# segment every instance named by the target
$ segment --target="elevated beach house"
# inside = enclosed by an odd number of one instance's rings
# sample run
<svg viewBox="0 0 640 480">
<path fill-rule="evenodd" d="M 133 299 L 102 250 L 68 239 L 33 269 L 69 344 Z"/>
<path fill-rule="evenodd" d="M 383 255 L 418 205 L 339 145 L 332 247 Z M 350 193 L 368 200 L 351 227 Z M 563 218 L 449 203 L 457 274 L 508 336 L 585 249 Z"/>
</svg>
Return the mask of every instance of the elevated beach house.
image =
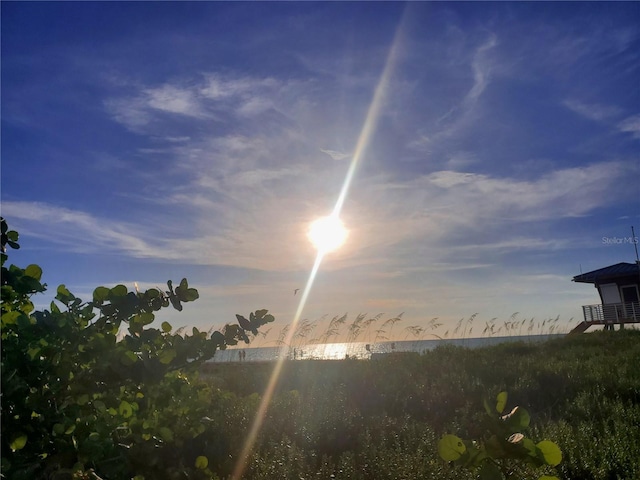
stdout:
<svg viewBox="0 0 640 480">
<path fill-rule="evenodd" d="M 583 332 L 593 325 L 604 325 L 605 330 L 613 330 L 615 325 L 619 325 L 623 329 L 625 324 L 640 323 L 640 262 L 628 263 L 623 262 L 579 275 L 573 278 L 574 282 L 593 284 L 598 291 L 602 304 L 586 305 L 582 306 L 584 321 L 571 332 Z"/>
</svg>

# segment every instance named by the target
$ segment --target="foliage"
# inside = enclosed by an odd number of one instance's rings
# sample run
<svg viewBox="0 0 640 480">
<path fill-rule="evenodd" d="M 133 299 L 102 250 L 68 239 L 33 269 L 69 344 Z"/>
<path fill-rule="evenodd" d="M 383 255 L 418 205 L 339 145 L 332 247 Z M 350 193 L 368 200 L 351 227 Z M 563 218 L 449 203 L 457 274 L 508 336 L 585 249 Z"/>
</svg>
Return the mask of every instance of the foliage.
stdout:
<svg viewBox="0 0 640 480">
<path fill-rule="evenodd" d="M 374 362 L 354 359 L 333 361 L 305 360 L 285 363 L 244 477 L 252 480 L 316 478 L 350 479 L 469 480 L 477 478 L 475 472 L 443 461 L 437 453 L 438 440 L 446 433 L 453 432 L 463 438 L 481 438 L 485 433 L 486 412 L 477 402 L 489 392 L 509 391 L 509 405 L 527 405 L 531 420 L 527 436 L 536 439 L 552 439 L 562 450 L 562 461 L 555 469 L 555 475 L 562 480 L 585 478 L 600 480 L 640 478 L 640 445 L 637 427 L 640 423 L 640 370 L 636 367 L 640 354 L 640 331 L 627 328 L 621 331 L 571 335 L 545 342 L 519 342 L 474 349 L 446 346 L 421 354 L 397 354 L 385 356 Z M 214 363 L 203 365 L 201 376 L 216 391 L 227 390 L 212 399 L 209 416 L 238 426 L 226 438 L 230 453 L 239 452 L 248 430 L 246 417 L 255 411 L 256 396 L 266 390 L 273 364 Z M 539 469 L 522 463 L 523 479 L 539 479 Z M 215 471 L 224 479 L 234 469 L 231 458 L 228 465 Z"/>
<path fill-rule="evenodd" d="M 197 380 L 198 369 L 219 350 L 249 339 L 247 334 L 274 320 L 265 309 L 250 314 L 250 321 L 238 315 L 239 325 L 228 325 L 210 335 L 195 328 L 188 337 L 173 333 L 170 323 L 163 322 L 159 329 L 152 327 L 157 312 L 170 305 L 180 312 L 184 304 L 198 299 L 198 293 L 184 278 L 176 288 L 169 280 L 166 291 L 155 289 L 131 292 L 123 285 L 95 288 L 92 301 L 82 301 L 61 284 L 49 309 L 37 311 L 30 297 L 46 290 L 46 285 L 41 283 L 42 269 L 35 264 L 23 269 L 14 265 L 6 268 L 6 247 L 19 248 L 17 231 L 10 231 L 2 218 L 2 311 L 1 324 L 2 352 L 1 363 L 2 385 L 2 474 L 11 479 L 65 478 L 132 478 L 136 480 L 187 478 L 202 479 L 215 477 L 208 455 L 208 440 L 214 435 L 226 435 L 225 431 L 212 432 L 207 414 L 210 410 L 211 388 Z"/>
<path fill-rule="evenodd" d="M 555 467 L 562 461 L 561 449 L 553 442 L 546 440 L 535 443 L 521 432 L 529 427 L 530 415 L 525 409 L 515 406 L 510 413 L 503 415 L 507 402 L 507 391 L 497 394 L 495 410 L 485 400 L 485 409 L 488 415 L 485 426 L 486 432 L 481 441 L 468 441 L 451 434 L 444 435 L 438 443 L 438 453 L 443 460 L 477 471 L 481 480 L 523 478 L 519 465 L 524 462 L 538 468 L 545 465 Z M 558 480 L 557 477 L 544 475 L 539 480 Z"/>
</svg>

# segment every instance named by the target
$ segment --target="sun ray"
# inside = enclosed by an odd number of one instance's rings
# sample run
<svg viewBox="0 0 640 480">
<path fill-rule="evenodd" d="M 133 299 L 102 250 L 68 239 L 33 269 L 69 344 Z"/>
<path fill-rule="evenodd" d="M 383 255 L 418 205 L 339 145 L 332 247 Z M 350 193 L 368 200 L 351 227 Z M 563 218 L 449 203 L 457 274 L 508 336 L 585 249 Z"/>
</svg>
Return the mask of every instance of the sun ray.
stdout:
<svg viewBox="0 0 640 480">
<path fill-rule="evenodd" d="M 338 220 L 349 191 L 355 173 L 377 124 L 384 97 L 388 87 L 390 79 L 396 63 L 400 46 L 400 38 L 404 23 L 407 17 L 407 9 L 405 8 L 402 18 L 396 30 L 394 39 L 388 54 L 383 71 L 377 85 L 364 122 L 350 165 L 334 208 L 330 216 Z M 275 364 L 252 425 L 231 477 L 231 480 L 240 480 L 246 468 L 247 462 L 253 448 L 267 411 L 285 361 L 287 346 L 291 341 L 294 335 L 316 276 L 326 252 L 319 248 L 316 257 L 290 328 L 284 341 L 282 349 Z"/>
</svg>

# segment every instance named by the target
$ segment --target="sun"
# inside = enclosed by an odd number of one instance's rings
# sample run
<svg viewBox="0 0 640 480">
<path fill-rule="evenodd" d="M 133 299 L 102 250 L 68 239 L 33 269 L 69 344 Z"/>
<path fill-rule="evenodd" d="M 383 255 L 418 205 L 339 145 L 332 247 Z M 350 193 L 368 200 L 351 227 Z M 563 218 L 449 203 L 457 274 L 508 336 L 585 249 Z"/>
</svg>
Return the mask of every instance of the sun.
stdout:
<svg viewBox="0 0 640 480">
<path fill-rule="evenodd" d="M 327 253 L 335 250 L 342 246 L 347 238 L 348 232 L 343 223 L 335 214 L 317 219 L 311 223 L 307 235 L 310 241 L 320 253 Z"/>
</svg>

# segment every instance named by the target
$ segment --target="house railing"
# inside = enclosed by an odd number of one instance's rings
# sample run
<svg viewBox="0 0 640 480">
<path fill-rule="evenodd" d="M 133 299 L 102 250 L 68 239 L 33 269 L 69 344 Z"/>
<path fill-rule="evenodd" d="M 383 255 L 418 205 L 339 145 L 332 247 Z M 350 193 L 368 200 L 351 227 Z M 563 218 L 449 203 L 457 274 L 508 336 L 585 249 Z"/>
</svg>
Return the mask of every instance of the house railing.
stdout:
<svg viewBox="0 0 640 480">
<path fill-rule="evenodd" d="M 609 324 L 610 323 L 629 323 L 640 322 L 640 302 L 629 302 L 625 303 L 586 305 L 582 306 L 584 318 L 585 322 Z"/>
</svg>

